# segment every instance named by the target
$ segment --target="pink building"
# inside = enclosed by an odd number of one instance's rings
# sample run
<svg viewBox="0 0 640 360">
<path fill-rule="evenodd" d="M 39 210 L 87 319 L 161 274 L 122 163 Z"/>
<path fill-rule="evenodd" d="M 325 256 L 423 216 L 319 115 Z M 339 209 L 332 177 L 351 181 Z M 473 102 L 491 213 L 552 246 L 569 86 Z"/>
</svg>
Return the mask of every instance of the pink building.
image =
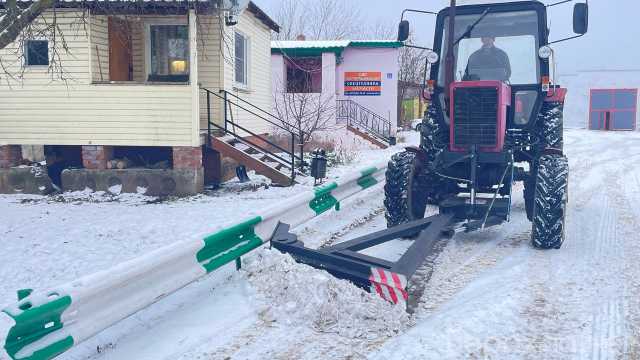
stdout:
<svg viewBox="0 0 640 360">
<path fill-rule="evenodd" d="M 355 132 L 360 132 L 383 143 L 394 143 L 398 112 L 398 53 L 402 43 L 388 40 L 366 41 L 334 40 L 336 41 L 272 41 L 272 82 L 274 97 L 274 107 L 277 113 L 284 107 L 283 102 L 296 98 L 303 98 L 316 104 L 330 104 L 335 110 L 331 115 Z"/>
</svg>

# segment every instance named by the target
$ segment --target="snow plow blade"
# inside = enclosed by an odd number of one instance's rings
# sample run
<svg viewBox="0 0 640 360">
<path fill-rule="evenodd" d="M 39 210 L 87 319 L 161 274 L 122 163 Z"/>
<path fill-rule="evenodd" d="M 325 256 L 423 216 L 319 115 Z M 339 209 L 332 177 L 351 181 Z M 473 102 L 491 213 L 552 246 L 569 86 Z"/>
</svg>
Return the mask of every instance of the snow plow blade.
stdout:
<svg viewBox="0 0 640 360">
<path fill-rule="evenodd" d="M 453 218 L 453 214 L 441 214 L 363 236 L 329 247 L 318 249 L 310 249 L 305 247 L 303 242 L 299 241 L 296 235 L 289 232 L 290 228 L 288 224 L 280 223 L 277 227 L 271 240 L 271 245 L 278 250 L 291 255 L 296 261 L 328 272 L 338 278 L 347 280 L 367 291 L 377 294 L 386 300 L 406 307 L 409 298 L 408 289 L 409 282 L 416 271 L 433 251 L 437 241 L 452 237 L 454 233 L 451 228 Z M 397 239 L 413 237 L 413 243 L 401 257 L 395 262 L 382 259 L 360 253 L 360 251 Z"/>
</svg>

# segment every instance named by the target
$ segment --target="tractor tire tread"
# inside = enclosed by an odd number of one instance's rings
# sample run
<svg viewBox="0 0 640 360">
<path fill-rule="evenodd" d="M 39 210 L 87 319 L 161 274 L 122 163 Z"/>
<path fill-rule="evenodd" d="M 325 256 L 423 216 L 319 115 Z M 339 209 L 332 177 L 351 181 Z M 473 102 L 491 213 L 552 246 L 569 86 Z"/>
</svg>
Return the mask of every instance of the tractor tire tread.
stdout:
<svg viewBox="0 0 640 360">
<path fill-rule="evenodd" d="M 568 182 L 569 170 L 568 161 L 565 156 L 555 154 L 553 155 L 544 155 L 539 160 L 536 179 L 532 218 L 532 243 L 534 247 L 542 249 L 558 249 L 563 245 L 565 234 L 565 222 L 568 194 Z"/>
<path fill-rule="evenodd" d="M 385 216 L 387 221 L 388 227 L 396 226 L 408 222 L 412 219 L 409 213 L 409 203 L 410 182 L 409 180 L 413 173 L 413 169 L 416 153 L 405 151 L 393 155 L 388 165 L 386 173 L 386 182 L 384 187 L 385 197 L 384 203 L 386 211 Z"/>
</svg>

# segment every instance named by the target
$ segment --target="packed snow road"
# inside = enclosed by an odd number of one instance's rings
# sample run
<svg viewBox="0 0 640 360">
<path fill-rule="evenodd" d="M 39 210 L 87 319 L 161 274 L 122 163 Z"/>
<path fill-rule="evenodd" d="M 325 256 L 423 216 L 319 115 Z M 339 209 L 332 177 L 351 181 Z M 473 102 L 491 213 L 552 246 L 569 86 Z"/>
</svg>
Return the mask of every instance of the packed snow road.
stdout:
<svg viewBox="0 0 640 360">
<path fill-rule="evenodd" d="M 330 278 L 290 262 L 282 264 L 284 258 L 274 253 L 266 254 L 238 278 L 234 278 L 212 293 L 220 304 L 235 302 L 235 310 L 222 316 L 216 307 L 210 307 L 210 325 L 222 331 L 211 338 L 199 339 L 190 347 L 175 346 L 164 358 L 234 359 L 261 358 L 291 359 L 344 358 L 404 359 L 507 358 L 536 359 L 634 359 L 640 357 L 638 297 L 640 290 L 639 236 L 637 232 L 640 212 L 640 152 L 632 151 L 640 146 L 640 138 L 635 134 L 608 134 L 573 130 L 567 132 L 566 148 L 571 162 L 570 208 L 567 223 L 567 241 L 560 251 L 538 251 L 529 246 L 530 223 L 525 219 L 522 197 L 517 195 L 513 222 L 483 232 L 459 235 L 445 245 L 430 269 L 424 269 L 422 296 L 415 305 L 413 317 L 406 317 L 373 298 L 367 298 L 371 306 L 354 294 L 345 295 L 350 285 L 328 283 Z M 380 207 L 382 196 L 380 190 L 373 190 L 341 213 L 316 220 L 297 232 L 308 244 L 318 246 L 328 241 L 337 242 L 385 227 Z M 97 359 L 114 359 L 136 354 L 135 358 L 162 358 L 159 353 L 136 349 L 153 348 L 153 344 L 176 343 L 172 318 L 181 316 L 170 314 L 167 319 L 149 325 L 149 329 L 126 336 Z M 223 299 L 226 290 L 232 295 L 239 282 L 248 284 L 247 300 L 239 296 Z M 228 326 L 228 317 L 233 317 L 241 309 L 238 322 Z M 360 312 L 367 306 L 371 316 L 378 319 L 369 319 Z M 280 293 L 277 288 L 292 288 Z"/>
<path fill-rule="evenodd" d="M 406 333 L 389 341 L 369 357 L 376 359 L 462 358 L 573 359 L 640 359 L 640 264 L 637 260 L 640 253 L 640 138 L 637 133 L 606 133 L 568 130 L 565 147 L 571 164 L 570 197 L 565 246 L 559 251 L 537 251 L 530 246 L 530 225 L 525 218 L 522 197 L 517 198 L 512 222 L 481 233 L 460 235 L 451 240 L 436 261 L 433 274 L 424 292 L 415 319 L 417 325 Z"/>
<path fill-rule="evenodd" d="M 565 148 L 571 164 L 570 194 L 566 242 L 561 250 L 547 251 L 534 250 L 530 244 L 530 223 L 526 220 L 520 187 L 516 191 L 513 217 L 510 223 L 471 234 L 460 234 L 439 246 L 439 252 L 419 271 L 420 277 L 412 282 L 412 294 L 420 297 L 411 304 L 411 315 L 320 271 L 296 264 L 291 259 L 272 250 L 262 249 L 247 257 L 242 271 L 235 272 L 232 265 L 186 288 L 115 326 L 61 357 L 65 359 L 340 359 L 467 359 L 640 359 L 640 236 L 640 134 L 591 132 L 583 130 L 567 130 L 565 136 Z M 381 187 L 374 187 L 343 206 L 342 212 L 325 215 L 295 230 L 307 245 L 316 246 L 343 241 L 385 227 Z M 395 245 L 375 249 L 375 255 L 395 258 L 407 245 L 399 241 Z M 80 233 L 91 229 L 91 224 L 77 221 L 68 226 L 72 231 Z M 22 227 L 19 233 L 27 239 L 30 232 Z M 189 204 L 179 204 L 183 211 L 189 211 Z M 201 209 L 204 205 L 197 201 L 193 207 Z"/>
</svg>

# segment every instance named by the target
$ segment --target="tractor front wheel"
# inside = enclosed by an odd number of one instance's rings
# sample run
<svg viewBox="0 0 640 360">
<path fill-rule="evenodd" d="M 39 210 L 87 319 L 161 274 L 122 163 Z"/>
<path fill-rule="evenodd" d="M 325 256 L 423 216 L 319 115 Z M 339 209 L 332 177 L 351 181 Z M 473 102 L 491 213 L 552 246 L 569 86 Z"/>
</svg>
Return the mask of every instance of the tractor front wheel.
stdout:
<svg viewBox="0 0 640 360">
<path fill-rule="evenodd" d="M 390 161 L 386 173 L 385 196 L 384 205 L 385 203 L 387 224 L 389 228 L 418 219 L 422 219 L 425 214 L 428 197 L 425 181 L 423 175 L 422 165 L 415 152 L 406 151 L 393 155 Z"/>
<path fill-rule="evenodd" d="M 558 249 L 562 246 L 565 236 L 565 223 L 566 209 L 568 197 L 568 182 L 569 168 L 567 158 L 561 155 L 545 155 L 540 158 L 538 164 L 536 178 L 533 208 L 532 231 L 532 243 L 534 247 L 542 249 Z"/>
</svg>

